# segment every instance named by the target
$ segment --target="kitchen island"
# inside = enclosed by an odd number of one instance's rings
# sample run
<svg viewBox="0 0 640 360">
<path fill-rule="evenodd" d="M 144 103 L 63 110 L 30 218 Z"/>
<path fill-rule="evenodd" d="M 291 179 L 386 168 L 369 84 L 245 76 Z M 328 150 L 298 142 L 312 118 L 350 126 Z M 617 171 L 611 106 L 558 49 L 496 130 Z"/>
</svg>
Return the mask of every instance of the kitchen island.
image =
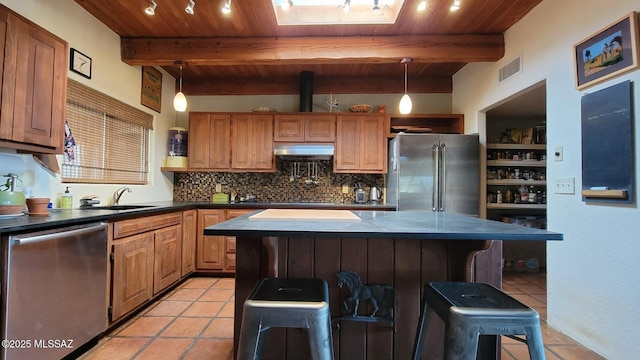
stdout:
<svg viewBox="0 0 640 360">
<path fill-rule="evenodd" d="M 500 258 L 481 264 L 473 260 L 475 255 L 488 247 L 496 240 L 525 240 L 538 241 L 563 240 L 562 234 L 450 213 L 365 211 L 336 210 L 331 213 L 320 210 L 284 210 L 272 209 L 239 217 L 205 228 L 204 235 L 232 235 L 237 237 L 235 312 L 235 335 L 236 347 L 242 315 L 242 303 L 261 277 L 316 277 L 325 279 L 329 284 L 331 314 L 333 319 L 350 317 L 351 312 L 343 307 L 342 300 L 350 294 L 347 289 L 338 287 L 336 276 L 339 271 L 350 270 L 359 274 L 364 284 L 390 285 L 396 290 L 394 324 L 353 321 L 339 321 L 334 331 L 334 343 L 336 359 L 409 359 L 419 314 L 422 285 L 428 281 L 484 281 L 479 273 L 500 271 Z M 306 335 L 297 329 L 272 329 L 269 336 L 267 359 L 308 359 Z M 430 328 L 427 340 L 429 358 L 442 359 L 442 323 Z M 359 315 L 355 320 L 365 318 L 371 308 L 363 301 Z M 491 355 L 497 350 L 494 345 L 482 349 Z"/>
</svg>

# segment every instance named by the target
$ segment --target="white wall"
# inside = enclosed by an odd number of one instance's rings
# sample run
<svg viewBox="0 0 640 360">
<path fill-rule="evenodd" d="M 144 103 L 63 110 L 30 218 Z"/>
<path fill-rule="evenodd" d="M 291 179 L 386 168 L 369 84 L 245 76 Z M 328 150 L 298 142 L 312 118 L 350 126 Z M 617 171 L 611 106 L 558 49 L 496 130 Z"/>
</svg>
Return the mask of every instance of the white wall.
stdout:
<svg viewBox="0 0 640 360">
<path fill-rule="evenodd" d="M 299 112 L 299 95 L 257 95 L 255 96 L 194 96 L 188 97 L 188 111 L 241 112 L 247 112 L 256 107 L 271 107 L 280 112 Z M 388 113 L 395 114 L 399 113 L 398 105 L 402 94 L 313 94 L 313 112 L 326 112 L 325 102 L 332 98 L 337 99 L 340 106 L 340 111 L 347 111 L 350 106 L 357 104 L 371 104 L 374 112 L 378 109 L 378 105 L 386 105 Z M 411 94 L 413 106 L 412 113 L 451 113 L 451 94 Z M 188 121 L 188 112 L 177 114 L 177 122 L 180 126 L 187 127 Z"/>
<path fill-rule="evenodd" d="M 545 0 L 505 34 L 506 55 L 499 63 L 468 65 L 454 76 L 453 112 L 464 113 L 468 131 L 484 131 L 486 110 L 515 94 L 546 79 L 548 152 L 558 146 L 564 146 L 564 161 L 547 163 L 549 181 L 559 177 L 574 177 L 576 190 L 581 188 L 581 96 L 626 80 L 634 81 L 635 125 L 635 144 L 636 194 L 640 186 L 640 126 L 638 115 L 640 69 L 580 91 L 575 90 L 573 54 L 573 45 L 633 11 L 640 11 L 638 0 L 619 0 L 607 2 L 590 0 Z M 576 195 L 561 195 L 548 192 L 548 228 L 565 234 L 564 242 L 548 242 L 548 322 L 552 326 L 609 359 L 626 359 L 639 358 L 640 312 L 640 282 L 637 278 L 640 273 L 639 211 L 637 205 L 637 194 L 634 204 L 625 206 L 584 204 L 578 191 Z M 498 68 L 520 55 L 524 57 L 523 73 L 498 85 Z"/>
<path fill-rule="evenodd" d="M 175 81 L 173 77 L 163 71 L 162 106 L 162 113 L 158 113 L 140 104 L 141 68 L 130 66 L 120 61 L 120 38 L 72 0 L 54 1 L 32 0 L 1 0 L 2 4 L 68 42 L 70 48 L 75 48 L 92 58 L 92 79 L 87 79 L 72 72 L 68 73 L 69 78 L 84 84 L 154 116 L 154 128 L 151 133 L 150 152 L 151 150 L 149 184 L 132 186 L 133 192 L 123 196 L 122 202 L 141 202 L 153 200 L 171 200 L 173 195 L 172 174 L 163 174 L 159 171 L 166 151 L 167 129 L 175 124 L 175 112 L 172 105 Z M 30 155 L 18 155 L 23 159 L 25 170 L 22 176 L 33 183 L 33 191 L 35 196 L 56 198 L 68 185 L 74 196 L 74 206 L 79 206 L 79 197 L 89 194 L 98 195 L 103 204 L 108 202 L 110 196 L 120 185 L 105 185 L 62 184 L 60 176 L 45 169 L 35 162 Z"/>
</svg>

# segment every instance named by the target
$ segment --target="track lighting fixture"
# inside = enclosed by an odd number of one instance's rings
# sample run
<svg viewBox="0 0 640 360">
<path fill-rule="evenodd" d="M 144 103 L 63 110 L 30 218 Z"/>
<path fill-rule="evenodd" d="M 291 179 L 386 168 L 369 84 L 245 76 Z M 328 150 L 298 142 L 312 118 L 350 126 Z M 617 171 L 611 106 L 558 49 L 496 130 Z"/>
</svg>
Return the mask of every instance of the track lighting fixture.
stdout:
<svg viewBox="0 0 640 360">
<path fill-rule="evenodd" d="M 350 0 L 345 0 L 345 2 L 343 6 L 343 11 L 345 12 L 349 12 L 350 10 Z"/>
<path fill-rule="evenodd" d="M 225 4 L 222 8 L 222 12 L 225 14 L 229 14 L 231 12 L 230 3 L 231 5 L 231 0 L 226 0 L 225 3 Z"/>
<path fill-rule="evenodd" d="M 453 3 L 450 8 L 450 11 L 456 11 L 460 9 L 460 0 L 454 0 Z"/>
<path fill-rule="evenodd" d="M 175 95 L 174 100 L 174 109 L 179 112 L 183 112 L 186 110 L 187 106 L 187 101 L 185 96 L 182 92 L 182 63 L 180 63 L 179 67 L 180 71 L 179 86 L 179 92 Z"/>
<path fill-rule="evenodd" d="M 407 114 L 411 113 L 412 107 L 412 102 L 407 92 L 407 79 L 408 81 L 407 68 L 408 64 L 413 60 L 410 58 L 403 58 L 400 63 L 404 65 L 404 94 L 401 99 L 399 105 L 399 112 L 402 114 Z"/>
<path fill-rule="evenodd" d="M 151 16 L 155 15 L 155 10 L 157 6 L 156 2 L 153 0 L 151 0 L 149 7 L 146 8 L 145 11 L 146 14 Z"/>
<path fill-rule="evenodd" d="M 372 9 L 373 10 L 375 11 L 380 10 L 379 3 L 379 1 L 377 0 L 375 0 L 373 1 L 374 5 Z"/>
<path fill-rule="evenodd" d="M 281 9 L 284 11 L 285 11 L 289 10 L 292 6 L 293 8 L 293 1 L 291 0 L 286 0 L 288 1 L 284 1 L 281 5 Z"/>
<path fill-rule="evenodd" d="M 185 9 L 185 12 L 188 14 L 193 15 L 194 13 L 195 1 L 193 0 L 189 0 L 189 3 Z"/>
<path fill-rule="evenodd" d="M 427 7 L 427 2 L 426 0 L 422 0 L 418 5 L 417 10 L 420 11 L 425 11 Z"/>
</svg>

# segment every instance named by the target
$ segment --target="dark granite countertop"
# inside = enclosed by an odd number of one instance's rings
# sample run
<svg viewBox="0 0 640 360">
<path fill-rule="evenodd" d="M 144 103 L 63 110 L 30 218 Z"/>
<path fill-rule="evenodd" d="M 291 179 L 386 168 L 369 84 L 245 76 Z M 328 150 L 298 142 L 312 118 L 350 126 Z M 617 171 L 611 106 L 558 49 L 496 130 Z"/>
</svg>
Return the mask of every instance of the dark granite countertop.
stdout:
<svg viewBox="0 0 640 360">
<path fill-rule="evenodd" d="M 204 231 L 205 235 L 227 235 L 259 237 L 265 236 L 300 237 L 316 236 L 321 237 L 361 237 L 430 239 L 453 240 L 563 240 L 563 235 L 559 233 L 536 229 L 463 215 L 451 213 L 410 211 L 401 212 L 389 211 L 359 211 L 354 212 L 361 220 L 326 220 L 304 219 L 250 219 L 249 214 L 207 227 Z"/>
<path fill-rule="evenodd" d="M 19 232 L 44 230 L 50 228 L 73 225 L 84 223 L 106 221 L 115 221 L 120 219 L 152 215 L 156 213 L 185 210 L 192 208 L 217 209 L 255 209 L 280 208 L 297 208 L 302 209 L 306 208 L 339 209 L 395 210 L 394 206 L 383 204 L 345 204 L 323 203 L 281 203 L 259 202 L 230 203 L 190 202 L 163 201 L 165 202 L 150 202 L 139 204 L 125 204 L 129 205 L 140 205 L 145 207 L 135 209 L 121 210 L 87 210 L 79 208 L 69 209 L 52 209 L 50 216 L 30 216 L 26 214 L 13 218 L 0 218 L 0 235 Z"/>
</svg>

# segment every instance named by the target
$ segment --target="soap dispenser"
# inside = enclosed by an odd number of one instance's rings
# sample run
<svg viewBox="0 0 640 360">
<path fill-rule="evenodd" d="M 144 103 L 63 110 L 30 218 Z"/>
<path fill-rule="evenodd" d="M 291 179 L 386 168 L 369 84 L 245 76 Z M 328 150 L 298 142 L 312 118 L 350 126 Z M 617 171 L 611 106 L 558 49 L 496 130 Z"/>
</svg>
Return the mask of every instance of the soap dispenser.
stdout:
<svg viewBox="0 0 640 360">
<path fill-rule="evenodd" d="M 60 202 L 60 207 L 68 209 L 72 208 L 73 202 L 73 197 L 69 190 L 69 186 L 68 188 L 67 186 L 65 192 L 61 195 Z"/>
</svg>

